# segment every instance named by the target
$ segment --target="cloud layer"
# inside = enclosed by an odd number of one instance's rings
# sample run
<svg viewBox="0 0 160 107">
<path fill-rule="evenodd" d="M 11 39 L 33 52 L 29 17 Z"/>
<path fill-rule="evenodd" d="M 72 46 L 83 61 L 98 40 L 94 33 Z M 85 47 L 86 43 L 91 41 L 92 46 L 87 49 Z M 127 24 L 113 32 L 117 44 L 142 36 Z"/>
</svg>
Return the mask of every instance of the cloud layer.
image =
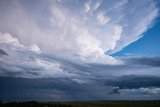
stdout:
<svg viewBox="0 0 160 107">
<path fill-rule="evenodd" d="M 107 65 L 107 64 L 86 63 L 78 61 L 68 58 L 61 57 L 54 55 L 50 55 L 41 53 L 37 53 L 36 51 L 29 50 L 26 47 L 22 48 L 15 48 L 7 45 L 1 44 L 0 47 L 0 87 L 0 100 L 6 101 L 11 99 L 20 101 L 25 100 L 55 101 L 78 100 L 105 100 L 110 99 L 115 100 L 130 99 L 159 99 L 160 82 L 160 73 L 159 57 L 141 57 L 121 58 L 122 64 Z M 151 97 L 145 97 L 149 95 Z"/>
</svg>

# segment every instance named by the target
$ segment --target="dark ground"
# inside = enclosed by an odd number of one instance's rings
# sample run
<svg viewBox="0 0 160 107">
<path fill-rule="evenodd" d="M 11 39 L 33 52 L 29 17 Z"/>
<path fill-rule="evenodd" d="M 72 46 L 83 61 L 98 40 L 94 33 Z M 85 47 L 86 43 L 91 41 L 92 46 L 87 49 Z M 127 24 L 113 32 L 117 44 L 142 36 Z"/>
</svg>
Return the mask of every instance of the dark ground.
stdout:
<svg viewBox="0 0 160 107">
<path fill-rule="evenodd" d="M 1 101 L 0 106 L 1 107 L 160 107 L 160 100 L 158 101 L 86 101 L 82 102 L 84 101 L 78 102 L 59 102 L 51 103 L 53 102 L 47 103 L 37 102 L 33 101 L 29 102 L 18 102 L 2 103 Z"/>
</svg>

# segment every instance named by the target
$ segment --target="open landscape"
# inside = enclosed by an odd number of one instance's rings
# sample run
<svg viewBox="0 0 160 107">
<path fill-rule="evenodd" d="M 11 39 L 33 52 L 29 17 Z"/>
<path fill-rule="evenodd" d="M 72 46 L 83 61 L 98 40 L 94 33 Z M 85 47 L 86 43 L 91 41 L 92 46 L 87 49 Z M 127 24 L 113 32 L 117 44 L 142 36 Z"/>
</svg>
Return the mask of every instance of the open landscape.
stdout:
<svg viewBox="0 0 160 107">
<path fill-rule="evenodd" d="M 32 102 L 18 102 L 2 103 L 1 102 L 0 107 L 160 107 L 160 101 L 89 101 L 73 102 L 53 102 L 55 103 L 49 102 L 50 103 L 42 102 L 44 103 L 40 102 L 30 101 Z"/>
</svg>

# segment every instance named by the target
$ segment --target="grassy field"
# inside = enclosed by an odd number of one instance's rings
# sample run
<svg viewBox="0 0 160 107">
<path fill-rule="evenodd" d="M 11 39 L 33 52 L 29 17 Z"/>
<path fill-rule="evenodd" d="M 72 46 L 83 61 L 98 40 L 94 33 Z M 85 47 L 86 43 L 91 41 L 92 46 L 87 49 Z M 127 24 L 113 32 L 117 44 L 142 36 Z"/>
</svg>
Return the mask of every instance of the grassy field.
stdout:
<svg viewBox="0 0 160 107">
<path fill-rule="evenodd" d="M 0 107 L 160 107 L 160 101 L 96 101 L 86 102 L 88 101 L 82 102 L 55 102 L 45 103 L 32 101 L 30 102 L 16 102 L 4 103 L 0 103 Z"/>
<path fill-rule="evenodd" d="M 47 103 L 37 102 L 31 101 L 33 102 L 16 102 L 4 103 L 0 103 L 0 107 L 160 107 L 160 101 L 94 101 L 86 102 L 88 101 L 82 102 L 63 102 Z"/>
</svg>

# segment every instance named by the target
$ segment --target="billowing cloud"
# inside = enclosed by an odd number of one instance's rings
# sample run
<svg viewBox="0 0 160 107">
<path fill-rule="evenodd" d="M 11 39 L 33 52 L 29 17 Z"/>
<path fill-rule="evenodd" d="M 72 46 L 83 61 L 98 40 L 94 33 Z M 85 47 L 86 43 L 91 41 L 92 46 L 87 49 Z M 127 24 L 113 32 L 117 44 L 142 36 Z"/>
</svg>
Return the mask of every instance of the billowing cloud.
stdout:
<svg viewBox="0 0 160 107">
<path fill-rule="evenodd" d="M 37 53 L 41 53 L 41 51 L 39 47 L 37 45 L 33 44 L 32 45 L 28 47 L 28 49 Z"/>
<path fill-rule="evenodd" d="M 8 33 L 1 33 L 0 31 L 0 44 L 7 44 L 13 47 L 20 48 L 18 47 L 22 48 L 25 47 L 21 44 L 20 44 L 17 38 L 13 37 Z"/>
<path fill-rule="evenodd" d="M 25 1 L 14 1 L 8 0 L 10 1 L 1 1 L 0 12 L 1 13 L 0 18 L 0 32 L 7 32 L 17 39 L 20 43 L 26 47 L 30 47 L 32 51 L 42 52 L 50 54 L 56 54 L 60 56 L 63 56 L 81 60 L 85 62 L 93 63 L 108 63 L 112 64 L 119 63 L 116 59 L 104 53 L 111 50 L 115 52 L 122 49 L 122 48 L 140 38 L 142 33 L 146 31 L 150 26 L 156 17 L 158 13 L 158 9 L 155 2 L 149 0 L 147 1 L 130 1 L 130 2 L 126 0 L 109 2 L 107 1 L 98 0 L 94 2 L 89 0 L 87 1 L 37 1 L 31 1 L 33 2 Z M 138 13 L 137 11 L 140 7 L 140 11 Z M 35 6 L 31 4 L 38 4 Z M 130 9 L 127 8 L 129 5 Z"/>
<path fill-rule="evenodd" d="M 41 51 L 39 47 L 37 45 L 33 44 L 27 47 L 26 47 L 22 44 L 21 44 L 17 38 L 12 36 L 12 35 L 8 33 L 4 33 L 0 32 L 0 43 L 3 47 L 4 45 L 3 49 L 4 47 L 5 49 L 5 45 L 13 49 L 18 50 L 26 50 L 24 49 L 29 50 L 37 53 L 41 53 Z"/>
</svg>

